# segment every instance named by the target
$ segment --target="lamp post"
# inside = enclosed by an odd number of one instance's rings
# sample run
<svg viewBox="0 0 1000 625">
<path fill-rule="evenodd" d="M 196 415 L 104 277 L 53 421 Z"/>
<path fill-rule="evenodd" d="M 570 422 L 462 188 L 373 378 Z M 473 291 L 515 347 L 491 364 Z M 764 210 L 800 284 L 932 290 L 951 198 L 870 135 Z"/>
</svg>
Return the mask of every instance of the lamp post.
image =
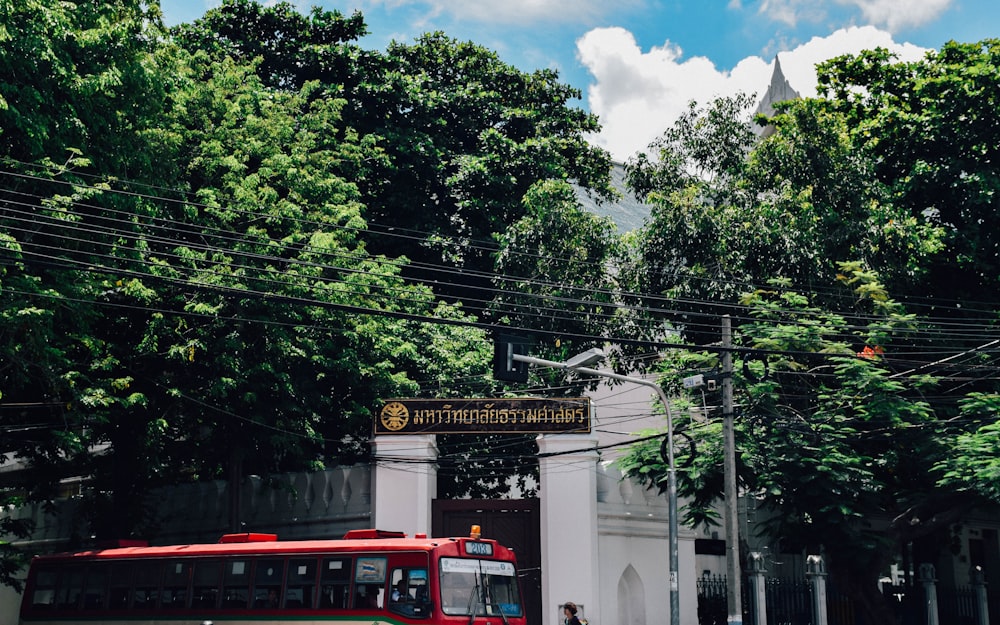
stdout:
<svg viewBox="0 0 1000 625">
<path fill-rule="evenodd" d="M 627 376 L 590 368 L 606 359 L 603 351 L 598 348 L 593 348 L 564 361 L 552 361 L 515 353 L 511 353 L 507 356 L 513 361 L 536 365 L 575 371 L 585 374 L 638 384 L 655 390 L 664 406 L 667 419 L 668 506 L 669 584 L 670 612 L 669 625 L 680 625 L 679 607 L 677 493 L 673 438 L 673 428 L 672 415 L 666 395 L 658 383 L 643 378 Z"/>
</svg>

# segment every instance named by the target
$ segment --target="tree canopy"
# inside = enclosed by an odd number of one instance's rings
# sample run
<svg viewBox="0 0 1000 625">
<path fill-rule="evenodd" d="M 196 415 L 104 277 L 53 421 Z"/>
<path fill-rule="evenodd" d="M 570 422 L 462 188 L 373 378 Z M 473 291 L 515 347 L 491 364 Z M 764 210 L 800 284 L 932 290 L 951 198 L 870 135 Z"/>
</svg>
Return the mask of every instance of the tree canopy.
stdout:
<svg viewBox="0 0 1000 625">
<path fill-rule="evenodd" d="M 294 89 L 315 80 L 345 101 L 343 113 L 346 125 L 376 142 L 387 158 L 369 161 L 354 179 L 366 199 L 367 241 L 374 252 L 411 259 L 406 274 L 435 285 L 439 294 L 471 301 L 490 299 L 490 273 L 494 272 L 493 237 L 526 215 L 525 193 L 540 180 L 572 181 L 605 201 L 615 196 L 610 184 L 610 155 L 586 142 L 586 135 L 598 129 L 597 118 L 572 105 L 581 92 L 559 82 L 557 73 L 549 69 L 525 73 L 502 61 L 497 54 L 472 42 L 460 42 L 438 31 L 418 37 L 413 44 L 392 43 L 384 53 L 362 50 L 352 40 L 366 31 L 357 14 L 350 18 L 316 9 L 307 17 L 284 5 L 264 8 L 249 0 L 228 0 L 192 24 L 176 28 L 176 41 L 192 49 L 206 50 L 216 58 L 259 59 L 258 72 L 269 87 Z"/>
<path fill-rule="evenodd" d="M 607 154 L 583 140 L 597 120 L 570 105 L 575 91 L 559 83 L 555 72 L 523 73 L 484 48 L 436 34 L 380 52 L 361 49 L 356 40 L 367 31 L 363 18 L 315 9 L 304 16 L 290 5 L 228 0 L 196 22 L 166 30 L 155 5 L 134 0 L 74 5 L 48 0 L 33 0 L 26 5 L 5 3 L 1 23 L 24 26 L 3 31 L 5 45 L 0 53 L 0 140 L 5 184 L 0 187 L 0 236 L 5 252 L 0 271 L 0 407 L 5 415 L 4 448 L 31 467 L 31 479 L 7 487 L 13 501 L 48 499 L 66 475 L 89 475 L 80 537 L 156 536 L 158 529 L 142 494 L 161 484 L 312 468 L 371 459 L 367 438 L 379 399 L 397 396 L 490 395 L 497 387 L 489 375 L 493 347 L 484 328 L 494 313 L 494 255 L 537 254 L 551 244 L 548 237 L 516 240 L 505 229 L 528 218 L 579 223 L 578 239 L 600 264 L 612 239 L 607 229 L 574 212 L 563 185 L 558 203 L 532 199 L 531 190 L 572 180 L 609 198 Z M 549 267 L 548 288 L 591 278 L 595 264 L 585 276 Z M 506 462 L 506 470 L 523 479 L 534 471 L 530 462 Z M 531 441 L 520 440 L 510 458 L 525 458 Z M 468 475 L 458 472 L 455 491 L 469 493 Z M 479 453 L 467 445 L 453 451 L 456 459 Z"/>
<path fill-rule="evenodd" d="M 876 580 L 910 548 L 926 562 L 943 556 L 941 537 L 971 508 L 1000 502 L 989 478 L 995 464 L 997 390 L 994 342 L 999 304 L 991 299 L 998 281 L 992 241 L 996 179 L 991 172 L 993 116 L 981 114 L 996 104 L 997 41 L 969 45 L 950 43 L 915 63 L 899 63 L 881 49 L 836 59 L 819 66 L 821 97 L 781 103 L 774 118 L 753 120 L 749 98 L 722 98 L 702 107 L 695 105 L 645 153 L 629 163 L 630 185 L 654 205 L 651 221 L 629 241 L 624 277 L 639 304 L 636 315 L 669 301 L 671 327 L 692 344 L 692 353 L 666 359 L 662 369 L 672 378 L 685 370 L 719 372 L 715 352 L 698 355 L 698 348 L 718 340 L 718 314 L 731 314 L 746 374 L 736 376 L 738 475 L 742 488 L 771 514 L 762 531 L 788 545 L 825 550 L 837 584 L 854 596 L 873 622 L 886 622 Z M 680 478 L 679 491 L 688 498 L 687 521 L 713 524 L 712 506 L 722 494 L 720 413 L 710 407 L 680 421 L 695 450 Z M 655 444 L 636 446 L 622 462 L 625 470 L 653 487 L 665 487 L 665 469 Z M 753 140 L 754 123 L 769 123 L 774 132 Z"/>
</svg>

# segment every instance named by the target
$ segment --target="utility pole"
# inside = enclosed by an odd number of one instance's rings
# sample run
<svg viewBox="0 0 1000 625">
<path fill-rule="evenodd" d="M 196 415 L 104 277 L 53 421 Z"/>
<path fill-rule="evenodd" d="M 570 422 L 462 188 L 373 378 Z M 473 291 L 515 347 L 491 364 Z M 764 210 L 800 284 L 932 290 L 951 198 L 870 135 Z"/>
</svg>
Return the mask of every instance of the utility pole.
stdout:
<svg viewBox="0 0 1000 625">
<path fill-rule="evenodd" d="M 722 320 L 722 389 L 724 440 L 725 521 L 726 549 L 728 624 L 742 625 L 741 572 L 739 555 L 738 502 L 736 472 L 736 458 L 734 424 L 731 318 L 726 314 Z"/>
</svg>

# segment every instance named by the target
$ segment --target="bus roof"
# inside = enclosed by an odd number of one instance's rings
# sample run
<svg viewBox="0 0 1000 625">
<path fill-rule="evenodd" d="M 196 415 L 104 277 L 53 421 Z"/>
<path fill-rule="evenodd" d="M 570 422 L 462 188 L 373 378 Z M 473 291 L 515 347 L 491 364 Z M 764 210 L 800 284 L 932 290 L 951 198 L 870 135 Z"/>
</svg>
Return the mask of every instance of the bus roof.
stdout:
<svg viewBox="0 0 1000 625">
<path fill-rule="evenodd" d="M 513 552 L 489 539 L 463 537 L 429 538 L 423 535 L 411 539 L 402 533 L 364 530 L 349 534 L 342 539 L 294 540 L 278 540 L 275 534 L 248 534 L 226 535 L 218 543 L 206 543 L 154 546 L 139 546 L 133 545 L 36 556 L 37 559 L 98 559 L 161 558 L 198 556 L 247 555 L 279 555 L 339 552 L 344 553 L 390 551 L 442 551 L 443 555 L 458 555 L 461 551 L 460 544 L 468 542 L 493 543 L 493 556 L 503 559 L 512 558 Z M 380 538 L 376 535 L 393 536 Z"/>
</svg>

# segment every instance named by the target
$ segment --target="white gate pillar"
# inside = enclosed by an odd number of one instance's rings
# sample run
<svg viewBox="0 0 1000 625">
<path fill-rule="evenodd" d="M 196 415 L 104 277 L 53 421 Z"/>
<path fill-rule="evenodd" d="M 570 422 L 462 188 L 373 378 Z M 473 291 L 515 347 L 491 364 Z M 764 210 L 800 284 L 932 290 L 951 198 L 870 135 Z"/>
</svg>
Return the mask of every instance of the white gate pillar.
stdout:
<svg viewBox="0 0 1000 625">
<path fill-rule="evenodd" d="M 812 612 L 814 625 L 828 625 L 828 605 L 826 589 L 826 581 L 827 573 L 823 555 L 809 555 L 806 559 L 806 574 L 812 589 Z"/>
<path fill-rule="evenodd" d="M 925 623 L 928 625 L 939 625 L 938 601 L 936 590 L 936 576 L 935 567 L 929 563 L 921 563 L 918 568 L 918 579 L 922 583 L 925 594 L 925 602 L 926 618 Z"/>
<path fill-rule="evenodd" d="M 973 566 L 970 572 L 971 582 L 975 593 L 976 619 L 977 625 L 989 625 L 989 603 L 984 573 L 980 566 Z"/>
<path fill-rule="evenodd" d="M 753 621 L 754 625 L 767 625 L 766 584 L 765 576 L 766 572 L 764 565 L 763 554 L 759 552 L 750 552 L 748 558 L 749 564 L 748 573 L 751 590 L 751 613 L 754 619 Z"/>
<path fill-rule="evenodd" d="M 375 459 L 372 478 L 373 524 L 376 529 L 406 532 L 411 537 L 418 532 L 431 536 L 432 518 L 432 502 L 437 496 L 437 473 L 436 462 L 438 455 L 435 435 L 388 435 L 375 437 L 373 443 Z"/>
<path fill-rule="evenodd" d="M 580 615 L 598 623 L 603 622 L 597 602 L 599 594 L 597 511 L 597 438 L 589 434 L 553 434 L 538 436 L 540 481 L 540 538 L 542 574 L 542 625 L 560 625 L 562 621 L 560 606 L 569 600 L 580 606 Z"/>
</svg>

